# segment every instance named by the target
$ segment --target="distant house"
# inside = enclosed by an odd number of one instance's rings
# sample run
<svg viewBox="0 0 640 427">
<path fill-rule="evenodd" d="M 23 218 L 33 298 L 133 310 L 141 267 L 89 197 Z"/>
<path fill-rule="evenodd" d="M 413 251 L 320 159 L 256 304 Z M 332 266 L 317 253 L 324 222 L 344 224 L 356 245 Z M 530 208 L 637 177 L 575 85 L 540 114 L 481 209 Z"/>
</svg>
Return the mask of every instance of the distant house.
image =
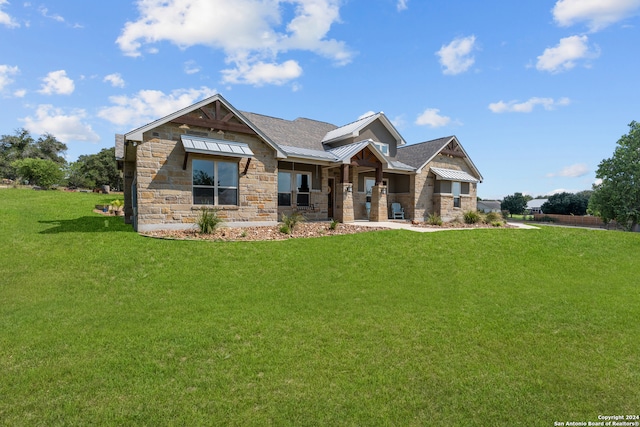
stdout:
<svg viewBox="0 0 640 427">
<path fill-rule="evenodd" d="M 479 200 L 477 203 L 477 210 L 484 213 L 497 212 L 501 212 L 501 203 L 500 201 L 492 200 Z"/>
<path fill-rule="evenodd" d="M 422 220 L 430 213 L 438 214 L 445 220 L 455 219 L 465 211 L 477 209 L 477 185 L 483 178 L 455 135 L 409 146 L 384 113 L 373 114 L 342 126 L 304 118 L 288 120 L 238 110 L 219 94 L 204 100 L 122 135 L 116 135 L 116 157 L 124 175 L 125 219 L 139 231 L 192 228 L 202 207 L 215 208 L 228 225 L 276 223 L 284 213 L 301 212 L 310 220 L 335 219 L 342 222 L 358 220 L 383 221 L 389 219 L 392 203 L 399 203 L 404 210 L 404 218 Z"/>
<path fill-rule="evenodd" d="M 548 199 L 534 199 L 527 202 L 526 208 L 529 214 L 543 214 L 542 209 L 541 210 L 542 205 L 548 201 Z"/>
</svg>

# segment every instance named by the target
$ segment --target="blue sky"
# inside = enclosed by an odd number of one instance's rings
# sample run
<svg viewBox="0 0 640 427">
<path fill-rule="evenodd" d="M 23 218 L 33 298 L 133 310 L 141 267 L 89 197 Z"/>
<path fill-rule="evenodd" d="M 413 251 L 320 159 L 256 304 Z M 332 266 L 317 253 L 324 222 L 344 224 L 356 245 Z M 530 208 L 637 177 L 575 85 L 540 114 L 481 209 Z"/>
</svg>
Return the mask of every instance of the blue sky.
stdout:
<svg viewBox="0 0 640 427">
<path fill-rule="evenodd" d="M 478 191 L 480 198 L 498 198 L 518 191 L 536 196 L 562 190 L 577 191 L 591 188 L 599 161 L 612 155 L 616 143 L 632 120 L 640 121 L 640 0 L 369 0 L 156 0 L 96 2 L 0 0 L 0 134 L 7 135 L 24 126 L 35 136 L 48 132 L 67 144 L 69 161 L 113 145 L 114 133 L 124 133 L 218 92 L 239 109 L 289 119 L 304 117 L 344 125 L 369 112 L 384 111 L 409 144 L 455 134 L 485 178 Z"/>
</svg>

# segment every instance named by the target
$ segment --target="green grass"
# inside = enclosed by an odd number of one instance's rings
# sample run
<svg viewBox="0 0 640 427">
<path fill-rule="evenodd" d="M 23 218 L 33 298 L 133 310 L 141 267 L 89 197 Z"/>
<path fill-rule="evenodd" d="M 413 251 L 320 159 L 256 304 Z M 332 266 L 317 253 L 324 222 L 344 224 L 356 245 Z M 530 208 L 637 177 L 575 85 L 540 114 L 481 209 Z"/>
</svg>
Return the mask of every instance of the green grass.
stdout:
<svg viewBox="0 0 640 427">
<path fill-rule="evenodd" d="M 0 191 L 0 426 L 103 425 L 276 425 L 421 426 L 425 425 L 506 426 L 550 426 L 556 421 L 597 421 L 597 415 L 637 413 L 640 409 L 640 293 L 638 286 L 640 234 L 549 227 L 538 230 L 493 229 L 420 233 L 395 231 L 273 242 L 243 242 L 169 241 L 140 237 L 118 218 L 92 214 L 93 205 L 110 202 L 113 196 L 6 189 Z"/>
</svg>

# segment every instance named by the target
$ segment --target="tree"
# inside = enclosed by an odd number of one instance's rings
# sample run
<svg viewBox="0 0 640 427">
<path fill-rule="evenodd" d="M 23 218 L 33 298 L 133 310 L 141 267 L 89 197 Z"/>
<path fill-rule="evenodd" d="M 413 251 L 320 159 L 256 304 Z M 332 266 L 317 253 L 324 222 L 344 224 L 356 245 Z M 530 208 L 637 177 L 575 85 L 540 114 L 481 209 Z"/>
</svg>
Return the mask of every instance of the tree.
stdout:
<svg viewBox="0 0 640 427">
<path fill-rule="evenodd" d="M 76 165 L 72 165 L 71 169 L 75 170 L 79 173 L 82 183 L 78 186 L 84 186 L 93 187 L 97 186 L 108 185 L 112 188 L 118 190 L 122 188 L 122 179 L 120 173 L 117 168 L 117 163 L 115 157 L 115 147 L 103 149 L 97 154 L 79 156 Z M 74 185 L 70 181 L 68 185 Z"/>
<path fill-rule="evenodd" d="M 585 215 L 586 213 L 590 196 L 583 192 L 575 194 L 566 192 L 555 194 L 549 197 L 547 201 L 541 206 L 541 210 L 546 214 L 575 215 Z"/>
<path fill-rule="evenodd" d="M 14 179 L 18 176 L 17 172 L 12 165 L 15 161 L 28 158 L 50 160 L 62 167 L 66 162 L 62 154 L 67 150 L 66 145 L 56 139 L 53 135 L 49 134 L 42 135 L 36 141 L 26 129 L 19 129 L 15 131 L 15 135 L 2 135 L 0 138 L 0 177 Z"/>
<path fill-rule="evenodd" d="M 630 129 L 629 133 L 621 137 L 617 142 L 617 146 L 612 157 L 601 161 L 596 172 L 596 177 L 601 179 L 601 183 L 593 186 L 594 191 L 590 200 L 589 209 L 602 219 L 605 223 L 614 220 L 627 230 L 634 230 L 640 221 L 640 124 L 633 120 L 629 125 Z"/>
<path fill-rule="evenodd" d="M 506 196 L 501 203 L 501 210 L 509 211 L 510 215 L 517 214 L 522 214 L 526 208 L 527 202 L 525 196 L 521 193 L 517 192 L 512 195 Z"/>
<path fill-rule="evenodd" d="M 14 161 L 11 166 L 16 170 L 18 176 L 28 181 L 30 184 L 39 186 L 46 189 L 51 188 L 54 184 L 58 184 L 63 178 L 64 174 L 60 166 L 50 159 L 43 159 L 27 158 Z"/>
</svg>

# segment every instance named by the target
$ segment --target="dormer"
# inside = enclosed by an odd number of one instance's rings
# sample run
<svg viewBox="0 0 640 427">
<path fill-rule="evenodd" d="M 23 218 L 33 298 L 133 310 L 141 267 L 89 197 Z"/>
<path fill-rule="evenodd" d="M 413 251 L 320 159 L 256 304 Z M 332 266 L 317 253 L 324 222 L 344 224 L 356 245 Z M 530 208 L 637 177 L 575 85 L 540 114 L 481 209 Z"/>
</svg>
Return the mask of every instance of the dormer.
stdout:
<svg viewBox="0 0 640 427">
<path fill-rule="evenodd" d="M 356 121 L 328 132 L 322 140 L 323 145 L 328 149 L 350 144 L 363 140 L 371 140 L 382 153 L 390 157 L 395 157 L 396 153 L 396 147 L 407 144 L 402 137 L 384 113 L 380 112 L 360 119 Z"/>
</svg>

